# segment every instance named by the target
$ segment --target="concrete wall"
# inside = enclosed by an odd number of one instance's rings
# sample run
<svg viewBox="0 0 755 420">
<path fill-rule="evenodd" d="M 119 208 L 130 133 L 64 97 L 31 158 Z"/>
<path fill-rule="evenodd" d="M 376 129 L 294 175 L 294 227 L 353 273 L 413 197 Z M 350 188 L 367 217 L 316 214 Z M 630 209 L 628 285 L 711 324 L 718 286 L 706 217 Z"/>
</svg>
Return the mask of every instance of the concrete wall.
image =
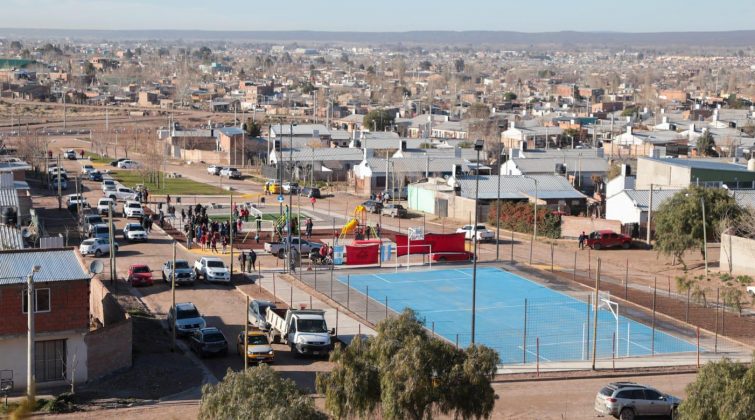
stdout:
<svg viewBox="0 0 755 420">
<path fill-rule="evenodd" d="M 736 274 L 746 274 L 751 275 L 755 270 L 755 240 L 743 238 L 723 233 L 720 244 L 720 272 L 729 272 L 731 265 L 731 271 Z"/>
<path fill-rule="evenodd" d="M 610 220 L 593 218 L 569 216 L 562 216 L 561 235 L 564 238 L 578 238 L 581 232 L 589 233 L 598 230 L 611 230 L 617 232 L 621 232 L 621 222 L 617 220 Z"/>
<path fill-rule="evenodd" d="M 115 298 L 112 296 L 99 278 L 94 278 L 90 283 L 90 300 L 89 304 L 91 317 L 101 325 L 106 327 L 119 322 L 126 320 L 127 316 Z"/>
<path fill-rule="evenodd" d="M 193 149 L 194 150 L 180 150 L 180 158 L 185 161 L 199 162 L 202 161 L 209 164 L 228 164 L 228 153 Z"/>
<path fill-rule="evenodd" d="M 84 333 L 69 332 L 37 334 L 36 341 L 66 339 L 66 362 L 67 370 L 66 377 L 69 382 L 72 376 L 77 384 L 88 381 L 88 355 L 87 346 L 84 339 Z M 0 369 L 13 371 L 14 390 L 25 390 L 27 383 L 26 379 L 27 373 L 27 339 L 25 335 L 7 336 L 0 339 Z M 58 381 L 37 383 L 37 389 L 66 385 L 68 381 Z"/>
<path fill-rule="evenodd" d="M 124 320 L 96 330 L 87 333 L 84 339 L 87 347 L 88 355 L 88 363 L 86 364 L 88 379 L 94 380 L 113 372 L 131 367 L 132 363 L 132 320 L 127 314 Z"/>
<path fill-rule="evenodd" d="M 650 189 L 651 184 L 655 187 L 663 187 L 664 189 L 673 188 L 685 188 L 690 185 L 691 176 L 691 172 L 690 168 L 671 165 L 662 162 L 646 159 L 638 159 L 637 177 L 635 189 L 642 190 Z"/>
</svg>

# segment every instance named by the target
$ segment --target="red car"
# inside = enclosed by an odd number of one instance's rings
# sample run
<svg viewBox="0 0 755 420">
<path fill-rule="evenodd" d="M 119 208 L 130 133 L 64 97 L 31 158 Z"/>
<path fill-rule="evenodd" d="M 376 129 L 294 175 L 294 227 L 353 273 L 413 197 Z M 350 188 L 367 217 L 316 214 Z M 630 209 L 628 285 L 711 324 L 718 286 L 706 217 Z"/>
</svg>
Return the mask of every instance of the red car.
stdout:
<svg viewBox="0 0 755 420">
<path fill-rule="evenodd" d="M 624 249 L 630 249 L 633 240 L 628 236 L 608 230 L 602 230 L 590 233 L 587 238 L 585 244 L 589 247 L 596 250 L 613 247 L 621 247 Z"/>
<path fill-rule="evenodd" d="M 462 261 L 471 261 L 473 258 L 473 253 L 465 251 L 459 252 L 443 252 L 433 253 L 431 256 L 432 261 L 437 262 Z"/>
<path fill-rule="evenodd" d="M 149 286 L 153 285 L 153 281 L 152 274 L 150 269 L 147 265 L 141 264 L 134 264 L 129 267 L 128 274 L 128 282 L 133 286 Z"/>
</svg>

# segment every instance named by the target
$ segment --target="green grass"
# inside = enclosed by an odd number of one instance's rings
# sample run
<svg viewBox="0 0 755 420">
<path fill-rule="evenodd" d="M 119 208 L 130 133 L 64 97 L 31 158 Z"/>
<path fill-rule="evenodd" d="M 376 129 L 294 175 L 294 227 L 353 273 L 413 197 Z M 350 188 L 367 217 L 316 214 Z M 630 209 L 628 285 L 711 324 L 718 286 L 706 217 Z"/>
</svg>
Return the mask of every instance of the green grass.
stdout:
<svg viewBox="0 0 755 420">
<path fill-rule="evenodd" d="M 229 195 L 230 192 L 214 186 L 198 182 L 185 178 L 166 178 L 160 184 L 160 189 L 155 182 L 147 182 L 147 179 L 139 172 L 135 170 L 121 170 L 110 172 L 110 175 L 119 182 L 131 188 L 135 187 L 138 184 L 144 184 L 151 194 L 156 194 L 161 195 L 165 194 L 176 195 Z M 162 178 L 162 171 L 158 174 Z"/>
<path fill-rule="evenodd" d="M 262 213 L 262 220 L 273 221 L 277 220 L 280 216 L 276 213 Z M 214 221 L 224 221 L 229 219 L 229 215 L 222 215 L 217 214 L 213 215 L 209 215 L 208 218 Z M 248 223 L 254 222 L 254 216 L 250 215 Z M 292 214 L 292 217 L 296 218 L 297 214 Z M 302 219 L 304 219 L 308 216 L 302 215 Z"/>
<path fill-rule="evenodd" d="M 90 159 L 92 163 L 98 163 L 109 164 L 113 159 L 107 156 L 103 156 L 93 153 L 89 152 L 85 152 L 85 158 L 86 158 Z"/>
</svg>

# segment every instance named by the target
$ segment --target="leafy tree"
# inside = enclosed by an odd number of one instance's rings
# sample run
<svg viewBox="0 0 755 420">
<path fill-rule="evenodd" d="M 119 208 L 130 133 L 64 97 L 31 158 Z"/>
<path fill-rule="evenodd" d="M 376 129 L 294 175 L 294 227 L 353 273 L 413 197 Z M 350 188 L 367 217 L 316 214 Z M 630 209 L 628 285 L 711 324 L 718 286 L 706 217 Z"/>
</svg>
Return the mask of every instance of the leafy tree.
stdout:
<svg viewBox="0 0 755 420">
<path fill-rule="evenodd" d="M 703 227 L 701 198 L 705 203 L 705 224 L 707 228 L 707 238 L 712 239 L 720 222 L 726 219 L 737 220 L 743 215 L 745 211 L 725 189 L 704 188 L 696 186 L 691 186 L 675 194 L 672 198 L 661 204 L 659 208 L 653 215 L 657 250 L 666 255 L 672 255 L 676 257 L 686 270 L 686 265 L 682 258 L 685 251 L 698 247 L 704 254 L 703 243 Z"/>
<path fill-rule="evenodd" d="M 425 71 L 429 70 L 432 66 L 432 64 L 430 61 L 424 60 L 419 63 L 419 65 L 420 69 Z"/>
<path fill-rule="evenodd" d="M 709 362 L 701 368 L 695 380 L 686 387 L 687 397 L 679 407 L 680 418 L 687 420 L 743 420 L 752 418 L 752 414 L 755 410 L 755 363 L 751 363 L 749 370 L 746 365 L 727 359 L 715 362 Z"/>
<path fill-rule="evenodd" d="M 244 124 L 244 128 L 248 137 L 260 137 L 261 135 L 261 126 L 255 121 L 251 121 L 251 119 L 247 119 L 246 123 Z"/>
<path fill-rule="evenodd" d="M 371 111 L 363 117 L 363 126 L 367 129 L 378 131 L 383 131 L 387 128 L 391 127 L 395 121 L 395 117 L 396 116 L 384 109 L 376 109 Z"/>
<path fill-rule="evenodd" d="M 200 49 L 193 52 L 194 57 L 205 62 L 206 62 L 210 61 L 212 54 L 212 50 L 208 47 L 203 45 Z"/>
<path fill-rule="evenodd" d="M 378 413 L 385 419 L 413 419 L 420 420 L 432 417 L 435 412 L 459 418 L 487 418 L 491 415 L 496 397 L 490 383 L 495 372 L 499 357 L 495 351 L 483 346 L 474 346 L 465 350 L 456 348 L 446 342 L 430 336 L 411 310 L 406 310 L 401 314 L 378 323 L 376 336 L 353 342 L 348 348 L 335 350 L 331 356 L 334 367 L 331 372 L 318 374 L 317 389 L 325 395 L 325 406 L 336 418 L 361 417 L 370 417 Z"/>
<path fill-rule="evenodd" d="M 460 73 L 464 71 L 465 67 L 465 63 L 463 59 L 462 58 L 458 58 L 454 60 L 454 67 L 457 73 Z"/>
<path fill-rule="evenodd" d="M 715 142 L 712 134 L 710 131 L 706 131 L 697 139 L 696 146 L 697 151 L 699 156 L 718 156 L 715 150 Z"/>
<path fill-rule="evenodd" d="M 224 379 L 216 385 L 205 385 L 202 389 L 202 397 L 200 403 L 199 419 L 239 419 L 243 418 L 266 419 L 327 419 L 326 415 L 315 408 L 312 398 L 300 391 L 292 380 L 280 378 L 279 374 L 266 365 L 260 365 L 241 372 L 234 372 L 229 369 Z"/>
<path fill-rule="evenodd" d="M 515 93 L 511 92 L 506 92 L 504 95 L 504 100 L 508 101 L 512 101 L 517 99 L 517 95 Z"/>
<path fill-rule="evenodd" d="M 95 75 L 96 73 L 96 69 L 92 63 L 88 62 L 87 62 L 84 67 L 84 74 L 91 77 Z"/>
</svg>

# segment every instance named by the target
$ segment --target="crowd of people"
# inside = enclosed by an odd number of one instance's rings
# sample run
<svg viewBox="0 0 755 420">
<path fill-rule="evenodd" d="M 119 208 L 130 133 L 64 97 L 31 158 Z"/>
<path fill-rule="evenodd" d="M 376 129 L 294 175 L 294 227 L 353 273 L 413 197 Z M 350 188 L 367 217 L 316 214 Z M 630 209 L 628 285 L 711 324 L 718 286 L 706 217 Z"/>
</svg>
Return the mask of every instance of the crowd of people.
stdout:
<svg viewBox="0 0 755 420">
<path fill-rule="evenodd" d="M 207 208 L 199 203 L 194 206 L 189 206 L 187 211 L 181 208 L 181 221 L 183 224 L 183 230 L 186 237 L 186 246 L 189 250 L 195 245 L 199 246 L 202 250 L 209 250 L 215 253 L 225 253 L 227 249 L 231 236 L 236 234 L 242 230 L 244 220 L 238 207 L 234 207 L 234 215 L 235 223 L 228 220 L 221 222 L 209 218 L 207 214 Z M 220 244 L 221 250 L 217 249 Z M 245 217 L 248 219 L 248 212 Z"/>
</svg>

